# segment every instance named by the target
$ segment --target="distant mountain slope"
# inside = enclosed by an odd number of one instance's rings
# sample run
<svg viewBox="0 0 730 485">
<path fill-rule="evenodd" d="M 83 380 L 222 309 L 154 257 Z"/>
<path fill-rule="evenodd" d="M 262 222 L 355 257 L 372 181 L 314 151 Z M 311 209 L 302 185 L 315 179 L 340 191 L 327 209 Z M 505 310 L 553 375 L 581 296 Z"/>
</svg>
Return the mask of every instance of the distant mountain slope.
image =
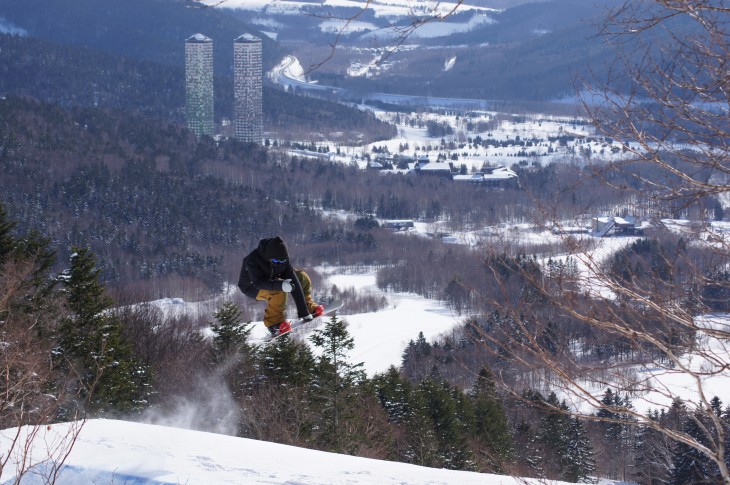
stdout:
<svg viewBox="0 0 730 485">
<path fill-rule="evenodd" d="M 574 24 L 559 30 L 541 35 L 531 35 L 521 42 L 461 51 L 453 68 L 433 81 L 432 88 L 457 90 L 464 93 L 464 97 L 475 97 L 489 99 L 511 99 L 548 100 L 574 93 L 576 77 L 584 77 L 591 73 L 595 76 L 604 76 L 605 70 L 613 60 L 613 54 L 610 48 L 597 38 L 595 27 L 585 24 Z"/>
<path fill-rule="evenodd" d="M 0 16 L 16 28 L 25 30 L 28 35 L 64 44 L 86 46 L 136 59 L 153 61 L 169 65 L 182 66 L 184 62 L 184 40 L 198 31 L 214 39 L 216 71 L 220 75 L 231 75 L 233 39 L 246 32 L 262 37 L 263 42 L 265 66 L 273 65 L 281 58 L 282 53 L 277 45 L 248 24 L 230 15 L 224 9 L 206 8 L 190 8 L 193 3 L 181 0 L 78 0 L 4 0 L 0 5 Z"/>
<path fill-rule="evenodd" d="M 511 7 L 499 13 L 489 14 L 496 22 L 466 34 L 456 34 L 449 38 L 449 44 L 476 43 L 504 44 L 517 43 L 522 43 L 576 26 L 592 26 L 596 23 L 611 5 L 615 4 L 617 0 L 606 0 L 599 4 L 594 2 L 581 0 L 549 0 L 539 3 L 529 3 Z"/>
<path fill-rule="evenodd" d="M 232 40 L 243 32 L 252 32 L 264 38 L 264 69 L 271 69 L 286 53 L 282 45 L 296 49 L 303 45 L 313 59 L 303 59 L 303 65 L 322 61 L 332 44 L 354 46 L 350 60 L 327 62 L 310 75 L 323 83 L 344 86 L 357 90 L 492 99 L 548 100 L 573 93 L 575 76 L 591 71 L 601 76 L 612 55 L 596 33 L 596 17 L 618 1 L 553 0 L 537 2 L 497 2 L 506 10 L 488 14 L 493 22 L 473 22 L 477 27 L 467 33 L 460 27 L 451 34 L 431 38 L 414 36 L 408 43 L 418 44 L 420 48 L 390 56 L 386 62 L 394 65 L 373 78 L 353 78 L 345 75 L 345 68 L 356 59 L 361 63 L 374 39 L 364 37 L 358 42 L 358 32 L 336 39 L 335 33 L 320 29 L 324 18 L 313 15 L 286 15 L 286 3 L 256 12 L 223 8 L 236 2 L 223 3 L 219 8 L 209 8 L 184 0 L 64 0 L 5 0 L 0 7 L 0 18 L 5 20 L 5 29 L 63 44 L 85 46 L 135 59 L 147 60 L 179 67 L 183 66 L 184 40 L 193 33 L 201 32 L 214 39 L 216 71 L 220 77 L 231 77 Z M 444 24 L 469 25 L 474 11 L 457 11 Z M 323 16 L 331 9 L 341 15 L 352 15 L 358 8 L 322 5 Z M 382 25 L 385 21 L 369 13 L 358 16 L 358 21 Z M 277 44 L 255 29 L 273 30 L 283 43 Z M 486 7 L 496 7 L 493 1 L 468 2 Z M 443 66 L 451 59 L 456 59 L 449 71 Z M 383 39 L 381 45 L 396 41 Z M 338 48 L 339 57 L 346 51 Z"/>
<path fill-rule="evenodd" d="M 489 15 L 493 22 L 477 23 L 478 27 L 470 31 L 429 39 L 415 37 L 407 42 L 428 47 L 393 54 L 387 60 L 394 65 L 372 79 L 338 77 L 328 73 L 321 73 L 322 83 L 330 82 L 363 90 L 386 91 L 425 95 L 517 100 L 550 100 L 574 93 L 576 77 L 586 76 L 591 73 L 599 78 L 605 77 L 606 70 L 616 55 L 599 34 L 599 24 L 607 9 L 616 4 L 618 0 L 607 0 L 601 3 L 578 0 L 551 0 L 543 2 L 523 4 Z M 471 14 L 459 13 L 448 20 L 466 22 Z M 450 59 L 449 70 L 444 68 Z"/>
<path fill-rule="evenodd" d="M 171 67 L 147 61 L 136 61 L 89 48 L 55 44 L 41 39 L 0 34 L 0 95 L 28 96 L 41 100 L 56 103 L 67 108 L 75 106 L 100 106 L 113 109 L 139 112 L 178 123 L 185 123 L 183 109 L 185 101 L 184 73 L 182 67 Z"/>
<path fill-rule="evenodd" d="M 184 72 L 182 67 L 173 67 L 146 61 L 135 61 L 89 48 L 58 45 L 34 38 L 0 34 L 0 95 L 30 96 L 47 102 L 56 103 L 66 108 L 95 106 L 145 114 L 181 125 L 185 123 L 183 110 L 185 101 Z M 392 135 L 394 128 L 376 120 L 372 114 L 332 102 L 307 98 L 264 87 L 264 126 L 267 131 L 274 130 L 283 138 L 296 134 L 305 136 L 310 132 L 353 131 L 367 140 L 382 139 Z M 232 117 L 233 99 L 232 80 L 218 76 L 215 89 L 217 119 Z"/>
</svg>

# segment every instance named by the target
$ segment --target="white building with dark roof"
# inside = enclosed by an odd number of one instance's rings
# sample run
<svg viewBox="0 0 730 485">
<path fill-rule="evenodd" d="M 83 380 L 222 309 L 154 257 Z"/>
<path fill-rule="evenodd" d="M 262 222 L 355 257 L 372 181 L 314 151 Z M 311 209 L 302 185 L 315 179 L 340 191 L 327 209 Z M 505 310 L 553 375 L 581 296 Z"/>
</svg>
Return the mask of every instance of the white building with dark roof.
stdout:
<svg viewBox="0 0 730 485">
<path fill-rule="evenodd" d="M 187 128 L 198 136 L 214 134 L 214 93 L 213 40 L 200 32 L 186 39 L 185 46 L 186 111 Z"/>
<path fill-rule="evenodd" d="M 453 180 L 457 182 L 477 184 L 477 185 L 500 186 L 509 186 L 518 182 L 518 176 L 514 171 L 501 166 L 494 168 L 489 168 L 482 172 L 477 172 L 472 174 L 462 175 L 454 175 Z"/>
<path fill-rule="evenodd" d="M 234 117 L 235 137 L 241 141 L 261 143 L 263 135 L 262 77 L 262 44 L 261 39 L 250 34 L 243 34 L 234 40 Z"/>
<path fill-rule="evenodd" d="M 454 171 L 453 165 L 451 163 L 443 162 L 429 162 L 423 163 L 419 160 L 416 164 L 414 170 L 417 175 L 430 175 L 451 178 Z"/>
</svg>

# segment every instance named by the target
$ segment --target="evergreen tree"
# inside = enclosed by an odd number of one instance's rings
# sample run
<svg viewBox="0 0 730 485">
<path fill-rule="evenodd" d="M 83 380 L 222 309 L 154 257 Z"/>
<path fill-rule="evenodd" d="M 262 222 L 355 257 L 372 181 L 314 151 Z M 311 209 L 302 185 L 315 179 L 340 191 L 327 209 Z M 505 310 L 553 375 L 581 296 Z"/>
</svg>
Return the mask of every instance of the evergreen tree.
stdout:
<svg viewBox="0 0 730 485">
<path fill-rule="evenodd" d="M 478 439 L 488 445 L 492 459 L 493 467 L 490 471 L 498 473 L 505 471 L 503 465 L 512 456 L 512 439 L 509 429 L 508 421 L 501 403 L 498 398 L 492 374 L 488 367 L 483 367 L 478 376 L 471 393 L 471 397 L 474 403 L 475 422 L 476 426 L 475 433 Z"/>
<path fill-rule="evenodd" d="M 424 377 L 423 371 L 424 367 L 424 363 L 428 360 L 432 352 L 432 347 L 426 339 L 423 332 L 419 332 L 418 336 L 416 341 L 410 340 L 403 353 L 402 358 L 402 368 L 408 378 L 418 381 Z"/>
<path fill-rule="evenodd" d="M 37 291 L 35 300 L 29 300 L 29 304 L 34 305 L 42 304 L 39 301 L 46 298 L 55 289 L 58 281 L 50 277 L 51 270 L 56 261 L 56 252 L 50 248 L 51 239 L 46 237 L 42 237 L 38 232 L 33 230 L 27 236 L 16 241 L 16 253 L 26 259 L 34 261 L 34 266 L 29 281 Z"/>
<path fill-rule="evenodd" d="M 398 370 L 392 365 L 384 374 L 374 376 L 373 381 L 373 386 L 377 397 L 382 406 L 386 411 L 390 422 L 397 424 L 406 423 L 413 417 L 413 411 L 411 403 L 413 390 L 409 381 L 401 376 Z"/>
<path fill-rule="evenodd" d="M 16 239 L 10 235 L 10 229 L 16 224 L 8 220 L 0 203 L 0 290 L 0 368 L 3 376 L 0 381 L 0 429 L 30 425 L 35 426 L 53 421 L 57 418 L 59 406 L 64 400 L 64 385 L 72 382 L 75 376 L 62 373 L 53 365 L 57 326 L 62 316 L 63 299 L 59 292 L 54 291 L 50 271 L 54 255 L 48 248 L 48 240 L 39 238 L 36 233 Z"/>
<path fill-rule="evenodd" d="M 568 441 L 569 419 L 566 413 L 568 408 L 560 402 L 556 394 L 552 391 L 545 402 L 547 410 L 540 420 L 540 427 L 538 433 L 538 440 L 541 445 L 543 452 L 543 467 L 548 478 L 562 478 L 567 464 L 569 443 Z"/>
<path fill-rule="evenodd" d="M 588 437 L 586 430 L 582 422 L 578 417 L 573 418 L 569 418 L 569 422 L 566 453 L 564 457 L 565 466 L 561 479 L 570 482 L 581 482 L 585 483 L 594 481 L 592 476 L 596 471 L 596 465 L 593 448 Z"/>
<path fill-rule="evenodd" d="M 248 377 L 255 374 L 254 368 L 253 349 L 247 342 L 252 330 L 252 323 L 241 323 L 241 311 L 237 305 L 231 301 L 225 301 L 214 314 L 215 321 L 211 323 L 211 328 L 214 334 L 213 341 L 213 362 L 220 365 L 219 371 L 227 382 L 229 388 L 235 397 L 242 398 Z"/>
<path fill-rule="evenodd" d="M 214 314 L 215 321 L 211 325 L 214 334 L 213 341 L 215 349 L 215 360 L 220 361 L 233 354 L 251 350 L 247 343 L 253 328 L 252 323 L 241 323 L 241 317 L 242 313 L 239 307 L 231 301 L 225 301 L 219 309 Z"/>
<path fill-rule="evenodd" d="M 244 407 L 260 408 L 254 417 L 255 421 L 242 427 L 242 431 L 249 431 L 254 438 L 300 446 L 311 446 L 316 432 L 320 413 L 315 407 L 310 397 L 310 391 L 315 381 L 315 359 L 309 346 L 301 344 L 289 336 L 283 336 L 260 348 L 255 354 L 255 379 L 250 380 L 252 400 L 246 399 L 240 404 Z"/>
<path fill-rule="evenodd" d="M 422 397 L 425 406 L 424 411 L 426 415 L 430 420 L 438 443 L 439 463 L 432 465 L 455 470 L 468 470 L 474 468 L 473 461 L 467 443 L 465 430 L 463 424 L 468 418 L 459 412 L 460 403 L 457 397 L 458 390 L 452 390 L 448 384 L 431 376 L 421 382 L 418 388 L 418 392 Z"/>
<path fill-rule="evenodd" d="M 26 296 L 14 299 L 13 304 L 22 307 L 16 310 L 29 314 L 34 313 L 40 314 L 50 301 L 54 299 L 51 294 L 57 282 L 50 276 L 50 271 L 56 260 L 56 253 L 50 249 L 50 239 L 41 237 L 37 231 L 32 231 L 25 237 L 14 238 L 11 232 L 16 225 L 15 221 L 10 220 L 1 202 L 0 204 L 0 267 L 11 260 L 15 262 L 23 262 L 23 265 L 31 265 L 27 270 L 29 275 L 24 280 L 22 292 Z M 40 332 L 49 330 L 43 319 L 39 319 L 35 330 Z"/>
<path fill-rule="evenodd" d="M 676 442 L 673 451 L 673 467 L 670 484 L 675 485 L 686 485 L 703 484 L 722 483 L 717 466 L 706 455 L 695 448 L 682 442 Z M 709 442 L 707 434 L 708 425 L 711 430 L 711 423 L 704 422 L 703 416 L 699 413 L 686 419 L 683 431 L 693 438 L 697 443 L 708 446 Z"/>
<path fill-rule="evenodd" d="M 582 421 L 577 418 L 572 418 L 568 407 L 564 401 L 560 402 L 556 394 L 552 391 L 542 406 L 547 410 L 540 421 L 537 439 L 541 449 L 542 461 L 542 468 L 546 477 L 571 482 L 588 482 L 592 480 L 591 475 L 596 472 L 595 454 Z"/>
<path fill-rule="evenodd" d="M 60 276 L 65 285 L 66 301 L 71 315 L 63 320 L 60 329 L 60 354 L 63 364 L 70 365 L 75 373 L 81 377 L 82 388 L 78 391 L 88 406 L 87 410 L 99 415 L 118 415 L 141 411 L 146 405 L 151 391 L 149 387 L 149 369 L 135 360 L 131 345 L 123 339 L 120 320 L 110 312 L 112 300 L 104 294 L 104 287 L 98 282 L 100 273 L 90 249 L 74 247 L 70 267 Z"/>
<path fill-rule="evenodd" d="M 625 467 L 631 449 L 632 427 L 630 423 L 634 421 L 630 413 L 632 406 L 628 396 L 623 398 L 609 388 L 605 393 L 601 401 L 602 405 L 596 415 L 600 418 L 599 427 L 603 433 L 603 445 L 606 451 L 605 458 L 605 464 L 609 477 L 624 479 Z"/>
<path fill-rule="evenodd" d="M 682 398 L 676 397 L 673 401 L 669 409 L 662 417 L 661 421 L 668 429 L 675 430 L 680 430 L 684 429 L 688 415 L 687 407 Z"/>
<path fill-rule="evenodd" d="M 14 221 L 9 220 L 7 213 L 3 204 L 0 201 L 0 264 L 2 264 L 13 249 L 15 245 L 15 240 L 12 235 L 12 231 L 16 224 Z"/>
<path fill-rule="evenodd" d="M 361 363 L 354 364 L 349 361 L 348 353 L 354 348 L 354 340 L 347 330 L 347 323 L 333 315 L 323 329 L 315 331 L 310 340 L 315 347 L 322 349 L 316 368 L 316 386 L 314 387 L 315 399 L 322 403 L 322 427 L 321 438 L 333 451 L 347 451 L 347 440 L 353 440 L 353 436 L 345 436 L 346 422 L 357 418 L 358 402 L 360 398 L 361 384 L 367 380 Z"/>
<path fill-rule="evenodd" d="M 544 477 L 544 472 L 542 464 L 543 453 L 538 441 L 538 437 L 536 432 L 532 425 L 525 419 L 520 419 L 515 427 L 514 436 L 515 449 L 520 450 L 516 455 L 517 461 L 521 468 L 525 470 L 522 474 L 540 477 Z"/>
<path fill-rule="evenodd" d="M 410 381 L 393 366 L 383 375 L 378 375 L 373 378 L 373 386 L 377 397 L 387 413 L 390 422 L 401 428 L 405 443 L 397 444 L 400 460 L 424 466 L 437 466 L 438 460 L 437 440 L 431 422 L 426 413 L 426 405 L 421 394 L 414 388 Z"/>
<path fill-rule="evenodd" d="M 273 383 L 284 384 L 290 388 L 308 386 L 312 383 L 315 364 L 315 359 L 309 347 L 298 343 L 293 339 L 286 337 L 280 337 L 262 348 L 258 356 L 260 361 L 259 366 L 264 375 Z"/>
<path fill-rule="evenodd" d="M 722 414 L 721 419 L 722 426 L 725 433 L 725 466 L 730 468 L 730 407 L 726 407 Z"/>
<path fill-rule="evenodd" d="M 718 396 L 714 396 L 710 401 L 710 407 L 715 415 L 719 417 L 723 416 L 722 415 L 722 402 Z"/>
<path fill-rule="evenodd" d="M 670 441 L 665 434 L 645 425 L 638 427 L 634 441 L 633 449 L 632 478 L 641 485 L 661 485 L 669 482 L 669 475 L 672 468 L 672 461 Z M 649 419 L 656 421 L 660 420 L 659 412 L 649 413 Z"/>
</svg>

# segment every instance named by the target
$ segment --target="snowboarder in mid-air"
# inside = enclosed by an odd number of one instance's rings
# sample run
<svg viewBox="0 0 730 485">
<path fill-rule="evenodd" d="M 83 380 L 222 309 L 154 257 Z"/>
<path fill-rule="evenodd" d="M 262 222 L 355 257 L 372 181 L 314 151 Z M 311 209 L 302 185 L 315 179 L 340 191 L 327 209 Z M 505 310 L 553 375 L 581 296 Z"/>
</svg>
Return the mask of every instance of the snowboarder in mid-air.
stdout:
<svg viewBox="0 0 730 485">
<path fill-rule="evenodd" d="M 280 236 L 275 237 L 260 240 L 258 247 L 252 251 L 244 258 L 238 283 L 239 289 L 246 295 L 259 301 L 267 301 L 267 306 L 264 313 L 264 323 L 273 337 L 291 331 L 291 324 L 286 318 L 286 308 L 289 292 L 293 297 L 296 305 L 299 319 L 308 321 L 320 316 L 324 313 L 324 306 L 317 303 L 311 297 L 311 280 L 304 270 L 294 269 L 290 262 L 287 246 Z"/>
</svg>

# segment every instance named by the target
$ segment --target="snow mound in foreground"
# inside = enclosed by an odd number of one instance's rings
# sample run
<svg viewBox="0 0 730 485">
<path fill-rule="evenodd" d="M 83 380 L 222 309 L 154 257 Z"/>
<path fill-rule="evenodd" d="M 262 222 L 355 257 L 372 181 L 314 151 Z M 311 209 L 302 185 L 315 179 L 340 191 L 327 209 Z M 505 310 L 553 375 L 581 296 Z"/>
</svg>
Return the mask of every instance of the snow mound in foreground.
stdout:
<svg viewBox="0 0 730 485">
<path fill-rule="evenodd" d="M 85 422 L 56 483 L 61 485 L 85 483 L 104 484 L 120 483 L 131 484 L 297 484 L 302 485 L 323 484 L 396 484 L 513 485 L 539 482 L 503 476 L 437 469 L 337 454 L 217 434 L 146 424 L 113 420 L 96 419 Z M 21 484 L 47 483 L 40 474 L 52 470 L 53 463 L 42 463 L 53 449 L 55 455 L 62 455 L 74 429 L 82 424 L 78 422 L 59 424 L 39 429 L 31 453 L 34 474 L 27 474 Z M 17 446 L 1 478 L 3 485 L 14 483 L 18 456 Z M 0 455 L 6 455 L 17 429 L 0 431 Z M 34 430 L 25 426 L 20 437 L 22 444 L 26 435 Z"/>
</svg>

